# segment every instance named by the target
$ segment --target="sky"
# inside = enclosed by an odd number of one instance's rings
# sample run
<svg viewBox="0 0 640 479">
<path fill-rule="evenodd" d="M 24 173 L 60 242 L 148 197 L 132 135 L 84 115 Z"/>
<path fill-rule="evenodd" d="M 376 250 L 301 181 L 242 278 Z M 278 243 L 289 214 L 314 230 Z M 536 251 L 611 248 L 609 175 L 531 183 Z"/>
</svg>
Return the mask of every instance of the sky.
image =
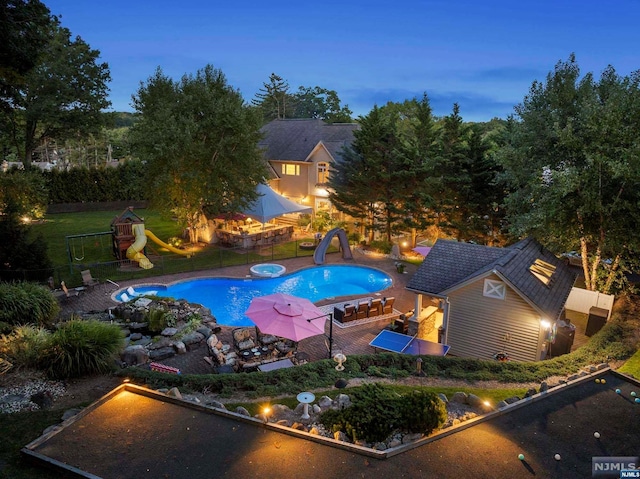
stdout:
<svg viewBox="0 0 640 479">
<path fill-rule="evenodd" d="M 457 101 L 464 121 L 488 121 L 494 117 L 505 118 L 522 102 L 534 81 L 543 81 L 556 64 L 574 53 L 582 73 L 593 72 L 596 77 L 610 64 L 623 76 L 640 69 L 640 0 L 597 1 L 593 0 L 383 0 L 260 1 L 246 0 L 107 0 L 42 0 L 67 28 L 101 53 L 101 61 L 108 62 L 111 74 L 110 97 L 113 111 L 133 111 L 131 97 L 159 66 L 165 75 L 175 79 L 194 73 L 210 64 L 224 72 L 228 82 L 249 102 L 274 72 L 287 81 L 293 93 L 301 86 L 335 90 L 342 102 L 354 112 L 354 117 L 368 114 L 373 107 L 428 95 L 435 115 L 448 115 Z"/>
</svg>

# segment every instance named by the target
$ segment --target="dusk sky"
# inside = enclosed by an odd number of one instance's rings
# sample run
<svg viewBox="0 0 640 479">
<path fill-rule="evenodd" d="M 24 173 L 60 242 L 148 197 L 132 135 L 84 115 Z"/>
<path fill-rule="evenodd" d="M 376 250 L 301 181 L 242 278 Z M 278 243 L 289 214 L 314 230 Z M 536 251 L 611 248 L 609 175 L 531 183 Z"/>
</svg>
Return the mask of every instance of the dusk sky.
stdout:
<svg viewBox="0 0 640 479">
<path fill-rule="evenodd" d="M 523 99 L 534 80 L 543 80 L 559 60 L 566 60 L 573 51 L 583 74 L 591 71 L 597 76 L 611 63 L 621 76 L 640 69 L 640 0 L 594 1 L 443 0 L 435 1 L 326 0 L 315 2 L 269 1 L 164 0 L 138 1 L 43 0 L 53 14 L 62 15 L 62 24 L 101 53 L 101 60 L 108 62 L 111 71 L 110 98 L 114 111 L 133 111 L 130 98 L 159 65 L 165 74 L 175 79 L 211 64 L 223 71 L 230 85 L 239 90 L 247 102 L 251 100 L 273 72 L 287 80 L 293 93 L 301 86 L 333 89 L 357 116 L 367 114 L 373 106 L 418 97 L 427 92 L 436 115 L 449 115 L 454 102 L 458 102 L 465 121 L 487 121 L 494 117 L 506 118 Z"/>
</svg>

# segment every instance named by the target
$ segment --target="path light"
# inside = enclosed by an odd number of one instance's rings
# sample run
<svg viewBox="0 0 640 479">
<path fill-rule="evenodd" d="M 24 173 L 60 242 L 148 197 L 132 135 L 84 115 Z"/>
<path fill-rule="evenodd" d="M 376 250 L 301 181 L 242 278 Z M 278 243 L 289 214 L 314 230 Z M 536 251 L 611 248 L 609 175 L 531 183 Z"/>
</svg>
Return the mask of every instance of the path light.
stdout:
<svg viewBox="0 0 640 479">
<path fill-rule="evenodd" d="M 262 412 L 265 419 L 265 423 L 268 423 L 269 417 L 272 412 L 272 411 L 271 407 L 267 405 L 266 407 L 265 405 L 262 411 Z"/>
<path fill-rule="evenodd" d="M 346 368 L 342 365 L 347 360 L 346 356 L 342 353 L 341 354 L 340 352 L 335 354 L 333 358 L 336 363 L 337 361 L 338 365 L 334 368 L 338 371 L 342 371 Z"/>
<path fill-rule="evenodd" d="M 416 361 L 416 375 L 419 376 L 424 376 L 424 372 L 422 371 L 422 367 L 423 359 L 420 357 L 418 357 Z"/>
</svg>

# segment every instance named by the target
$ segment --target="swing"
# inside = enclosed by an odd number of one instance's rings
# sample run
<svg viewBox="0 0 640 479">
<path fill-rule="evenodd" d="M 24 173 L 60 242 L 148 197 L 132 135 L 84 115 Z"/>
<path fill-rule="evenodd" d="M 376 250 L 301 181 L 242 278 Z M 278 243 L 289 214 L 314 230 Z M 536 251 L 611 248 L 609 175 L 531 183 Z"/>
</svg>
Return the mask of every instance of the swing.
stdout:
<svg viewBox="0 0 640 479">
<path fill-rule="evenodd" d="M 75 239 L 73 240 L 72 245 L 72 252 L 73 256 L 76 261 L 81 261 L 83 260 L 85 256 L 84 243 L 83 238 L 81 238 L 81 245 L 82 253 L 82 257 L 78 257 L 76 254 L 75 245 Z"/>
</svg>

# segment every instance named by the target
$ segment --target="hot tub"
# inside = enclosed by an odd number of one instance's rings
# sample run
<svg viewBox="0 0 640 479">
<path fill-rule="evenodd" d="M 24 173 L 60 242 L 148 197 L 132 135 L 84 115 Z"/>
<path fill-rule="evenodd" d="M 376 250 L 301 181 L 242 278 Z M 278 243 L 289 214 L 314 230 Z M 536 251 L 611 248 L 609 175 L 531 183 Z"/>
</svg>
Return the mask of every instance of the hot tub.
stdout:
<svg viewBox="0 0 640 479">
<path fill-rule="evenodd" d="M 262 264 L 258 264 L 251 267 L 250 271 L 253 276 L 260 277 L 267 277 L 271 278 L 280 276 L 286 272 L 286 268 L 283 266 L 278 264 L 264 263 Z"/>
</svg>

